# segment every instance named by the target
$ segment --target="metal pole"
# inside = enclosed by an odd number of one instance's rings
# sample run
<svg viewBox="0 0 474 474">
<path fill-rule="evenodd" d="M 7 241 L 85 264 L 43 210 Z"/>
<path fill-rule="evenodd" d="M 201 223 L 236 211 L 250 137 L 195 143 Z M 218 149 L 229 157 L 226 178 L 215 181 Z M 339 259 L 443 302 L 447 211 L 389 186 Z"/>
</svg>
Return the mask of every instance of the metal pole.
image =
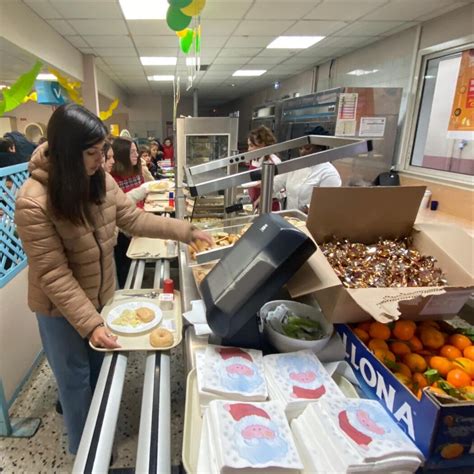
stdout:
<svg viewBox="0 0 474 474">
<path fill-rule="evenodd" d="M 262 170 L 261 191 L 259 209 L 259 214 L 270 213 L 272 208 L 273 181 L 275 172 L 275 165 L 270 162 L 264 162 L 262 165 Z"/>
<path fill-rule="evenodd" d="M 236 187 L 231 187 L 233 188 L 229 188 L 225 189 L 224 194 L 224 207 L 226 208 L 234 204 L 235 204 L 236 194 Z M 238 164 L 227 165 L 227 175 L 232 175 L 238 172 Z M 226 214 L 226 218 L 231 216 Z"/>
<path fill-rule="evenodd" d="M 198 111 L 198 90 L 199 89 L 195 88 L 193 90 L 193 117 L 197 117 L 199 116 Z"/>
</svg>

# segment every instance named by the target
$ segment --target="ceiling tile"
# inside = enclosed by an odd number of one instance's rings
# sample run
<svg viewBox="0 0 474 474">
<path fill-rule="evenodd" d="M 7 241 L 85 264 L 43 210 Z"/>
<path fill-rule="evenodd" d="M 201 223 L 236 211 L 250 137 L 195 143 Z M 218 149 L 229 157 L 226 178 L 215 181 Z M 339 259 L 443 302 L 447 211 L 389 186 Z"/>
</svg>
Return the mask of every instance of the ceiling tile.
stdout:
<svg viewBox="0 0 474 474">
<path fill-rule="evenodd" d="M 105 48 L 95 47 L 95 52 L 100 56 L 119 57 L 137 57 L 137 51 L 133 48 Z"/>
<path fill-rule="evenodd" d="M 98 35 L 102 34 L 113 35 L 127 34 L 128 32 L 125 22 L 122 20 L 107 20 L 106 22 L 102 20 L 79 20 L 75 19 L 69 21 L 70 23 L 77 32 L 82 35 Z"/>
<path fill-rule="evenodd" d="M 118 36 L 118 35 L 105 36 L 93 35 L 87 35 L 87 41 L 93 48 L 100 47 L 133 47 L 133 43 L 129 37 L 125 35 Z"/>
<path fill-rule="evenodd" d="M 293 55 L 298 53 L 298 52 L 302 50 L 277 49 L 270 49 L 264 48 L 259 55 L 259 57 L 272 57 L 285 58 Z"/>
<path fill-rule="evenodd" d="M 144 68 L 140 65 L 132 66 L 134 65 L 119 64 L 115 64 L 109 66 L 112 71 L 118 74 L 138 74 L 142 72 Z"/>
<path fill-rule="evenodd" d="M 105 62 L 111 66 L 112 67 L 116 65 L 121 65 L 142 66 L 138 57 L 123 57 L 109 56 L 111 57 L 104 56 L 103 58 Z"/>
<path fill-rule="evenodd" d="M 419 22 L 415 21 L 406 21 L 408 22 L 403 22 L 400 26 L 393 29 L 389 30 L 382 34 L 382 36 L 390 36 L 392 35 L 400 32 L 413 27 L 419 24 Z"/>
<path fill-rule="evenodd" d="M 289 29 L 295 22 L 291 20 L 284 21 L 280 20 L 271 21 L 253 20 L 243 20 L 236 29 L 234 33 L 236 35 L 259 35 L 264 34 L 268 36 L 277 36 L 281 35 Z"/>
<path fill-rule="evenodd" d="M 314 46 L 314 48 L 320 47 L 328 46 L 333 47 L 357 47 L 358 45 L 370 40 L 374 41 L 374 37 L 368 36 L 346 37 L 337 37 L 329 36 L 324 43 L 322 42 Z"/>
<path fill-rule="evenodd" d="M 252 3 L 252 0 L 243 0 L 237 1 L 228 0 L 224 1 L 214 1 L 212 2 L 208 1 L 202 15 L 202 19 L 241 19 L 249 9 Z"/>
<path fill-rule="evenodd" d="M 230 37 L 226 36 L 215 36 L 203 35 L 201 41 L 202 48 L 203 50 L 207 47 L 213 47 L 220 48 L 224 46 Z"/>
<path fill-rule="evenodd" d="M 301 20 L 294 24 L 289 30 L 285 32 L 285 35 L 306 35 L 325 36 L 335 32 L 346 26 L 347 24 L 343 22 L 337 21 L 329 21 L 307 20 Z"/>
<path fill-rule="evenodd" d="M 74 35 L 77 33 L 76 32 L 67 21 L 63 20 L 48 20 L 49 25 L 53 27 L 57 32 L 63 36 L 70 35 Z"/>
<path fill-rule="evenodd" d="M 230 36 L 236 27 L 240 22 L 237 20 L 202 20 L 201 24 L 202 32 L 203 37 L 210 36 Z"/>
<path fill-rule="evenodd" d="M 312 64 L 312 59 L 307 57 L 293 57 L 289 59 L 288 59 L 281 64 L 283 65 L 298 66 L 311 66 Z"/>
<path fill-rule="evenodd" d="M 146 47 L 137 47 L 140 56 L 153 56 L 176 57 L 178 54 L 178 44 L 174 48 L 168 47 L 170 48 L 160 48 L 156 47 L 152 48 Z"/>
<path fill-rule="evenodd" d="M 271 38 L 264 36 L 250 36 L 252 37 L 244 36 L 232 36 L 227 43 L 226 47 L 265 47 L 271 42 Z"/>
<path fill-rule="evenodd" d="M 454 3 L 457 0 L 391 0 L 390 3 L 381 7 L 365 17 L 364 19 L 371 20 L 413 20 L 420 16 L 425 15 L 438 9 Z"/>
<path fill-rule="evenodd" d="M 416 19 L 418 21 L 427 21 L 431 19 L 439 16 L 466 5 L 473 3 L 473 0 L 468 0 L 466 1 L 458 1 L 454 2 L 440 9 L 435 10 L 428 14 L 424 14 Z"/>
<path fill-rule="evenodd" d="M 402 22 L 398 21 L 358 21 L 337 32 L 337 36 L 374 36 L 381 35 L 386 32 L 397 27 L 401 26 Z"/>
<path fill-rule="evenodd" d="M 250 57 L 244 58 L 246 57 L 228 57 L 219 55 L 215 60 L 214 59 L 213 65 L 217 64 L 232 65 L 243 65 L 247 63 L 250 59 Z"/>
<path fill-rule="evenodd" d="M 155 35 L 172 36 L 176 38 L 175 32 L 170 29 L 167 25 L 165 20 L 127 20 L 128 26 L 133 36 L 137 35 Z"/>
<path fill-rule="evenodd" d="M 325 1 L 314 8 L 310 13 L 305 16 L 305 19 L 351 21 L 357 19 L 379 7 L 381 5 L 387 2 L 387 0 L 382 0 L 366 2 L 362 1 L 342 1 L 333 0 L 329 1 Z"/>
<path fill-rule="evenodd" d="M 80 52 L 84 54 L 89 54 L 96 55 L 95 49 L 87 47 L 85 48 L 79 48 Z"/>
<path fill-rule="evenodd" d="M 235 66 L 226 64 L 214 64 L 214 63 L 210 66 L 209 71 L 216 72 L 231 72 L 233 73 L 237 68 Z"/>
<path fill-rule="evenodd" d="M 267 57 L 259 55 L 252 59 L 247 63 L 250 65 L 263 66 L 267 67 L 272 66 L 276 64 L 278 64 L 286 59 L 285 57 Z"/>
<path fill-rule="evenodd" d="M 295 0 L 280 2 L 276 2 L 271 0 L 262 1 L 256 2 L 246 15 L 246 19 L 260 19 L 267 20 L 272 19 L 295 20 L 302 18 L 312 10 L 314 6 L 314 2 L 304 2 Z"/>
<path fill-rule="evenodd" d="M 71 36 L 67 36 L 65 37 L 71 44 L 77 48 L 89 47 L 85 40 L 80 36 L 78 35 L 73 35 Z"/>
<path fill-rule="evenodd" d="M 143 67 L 141 68 L 145 70 L 146 75 L 157 75 L 161 74 L 165 75 L 174 74 L 176 69 L 174 66 L 141 66 Z"/>
<path fill-rule="evenodd" d="M 146 36 L 136 35 L 132 35 L 133 41 L 137 47 L 174 47 L 178 45 L 178 39 L 175 34 L 175 36 L 160 36 L 154 35 Z"/>
<path fill-rule="evenodd" d="M 262 51 L 262 48 L 228 48 L 226 47 L 223 52 L 227 57 L 249 56 L 252 57 Z"/>
<path fill-rule="evenodd" d="M 33 10 L 43 19 L 58 19 L 62 18 L 61 14 L 46 0 L 25 0 L 25 3 Z"/>
<path fill-rule="evenodd" d="M 64 18 L 69 19 L 121 19 L 123 18 L 121 10 L 118 3 L 114 3 L 101 1 L 87 1 L 81 2 L 66 0 L 50 0 L 50 2 L 53 6 Z"/>
</svg>

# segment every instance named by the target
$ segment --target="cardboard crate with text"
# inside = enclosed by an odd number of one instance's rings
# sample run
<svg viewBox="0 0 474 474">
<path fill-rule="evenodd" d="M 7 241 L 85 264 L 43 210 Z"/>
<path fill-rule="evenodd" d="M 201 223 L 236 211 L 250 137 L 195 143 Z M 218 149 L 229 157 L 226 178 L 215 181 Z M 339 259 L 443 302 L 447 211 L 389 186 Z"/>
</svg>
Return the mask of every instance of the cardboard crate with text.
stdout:
<svg viewBox="0 0 474 474">
<path fill-rule="evenodd" d="M 416 444 L 427 459 L 425 467 L 439 470 L 456 467 L 472 467 L 474 463 L 474 402 L 465 400 L 453 400 L 446 403 L 432 393 L 427 387 L 417 396 L 398 378 L 387 367 L 361 340 L 347 324 L 337 324 L 336 328 L 342 338 L 346 351 L 345 358 L 352 367 L 363 391 L 367 397 L 378 400 Z"/>
<path fill-rule="evenodd" d="M 287 285 L 292 298 L 316 299 L 328 320 L 338 323 L 362 321 L 372 317 L 381 322 L 391 322 L 401 317 L 412 320 L 437 317 L 447 317 L 457 314 L 469 297 L 474 287 L 474 239 L 461 229 L 455 227 L 431 224 L 414 224 L 425 187 L 381 187 L 353 188 L 314 188 L 307 223 L 307 229 L 317 243 L 321 244 L 336 239 L 373 245 L 381 239 L 397 239 L 410 237 L 414 248 L 424 255 L 434 257 L 447 279 L 447 285 L 435 287 L 389 287 L 347 288 L 341 281 L 321 251 L 316 251 Z"/>
</svg>

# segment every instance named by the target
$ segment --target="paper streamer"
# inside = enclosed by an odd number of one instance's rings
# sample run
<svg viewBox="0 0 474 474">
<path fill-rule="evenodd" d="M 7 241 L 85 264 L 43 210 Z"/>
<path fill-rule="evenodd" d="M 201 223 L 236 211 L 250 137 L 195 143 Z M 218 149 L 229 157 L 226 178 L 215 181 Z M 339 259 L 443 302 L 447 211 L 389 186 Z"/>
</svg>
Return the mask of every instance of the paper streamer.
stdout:
<svg viewBox="0 0 474 474">
<path fill-rule="evenodd" d="M 115 99 L 110 105 L 107 111 L 99 112 L 99 118 L 103 121 L 107 120 L 108 119 L 113 115 L 113 111 L 117 108 L 119 103 L 119 99 Z"/>
</svg>

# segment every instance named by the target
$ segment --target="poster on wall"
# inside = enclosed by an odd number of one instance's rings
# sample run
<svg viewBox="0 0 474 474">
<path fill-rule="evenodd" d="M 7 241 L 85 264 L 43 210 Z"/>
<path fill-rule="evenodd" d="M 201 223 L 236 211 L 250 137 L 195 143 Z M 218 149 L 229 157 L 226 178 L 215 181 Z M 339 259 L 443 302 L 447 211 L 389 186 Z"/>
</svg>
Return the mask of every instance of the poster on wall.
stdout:
<svg viewBox="0 0 474 474">
<path fill-rule="evenodd" d="M 38 104 L 51 105 L 62 105 L 68 102 L 67 94 L 61 86 L 57 81 L 37 80 L 35 83 L 35 89 L 37 93 L 37 100 Z"/>
<path fill-rule="evenodd" d="M 356 121 L 358 97 L 358 93 L 341 93 L 339 99 L 335 136 L 354 136 L 356 133 Z"/>
<path fill-rule="evenodd" d="M 454 139 L 463 139 L 474 140 L 474 48 L 463 52 L 460 65 L 448 128 L 447 138 Z"/>
<path fill-rule="evenodd" d="M 383 137 L 384 135 L 386 123 L 386 117 L 361 117 L 359 133 L 359 137 Z"/>
</svg>

